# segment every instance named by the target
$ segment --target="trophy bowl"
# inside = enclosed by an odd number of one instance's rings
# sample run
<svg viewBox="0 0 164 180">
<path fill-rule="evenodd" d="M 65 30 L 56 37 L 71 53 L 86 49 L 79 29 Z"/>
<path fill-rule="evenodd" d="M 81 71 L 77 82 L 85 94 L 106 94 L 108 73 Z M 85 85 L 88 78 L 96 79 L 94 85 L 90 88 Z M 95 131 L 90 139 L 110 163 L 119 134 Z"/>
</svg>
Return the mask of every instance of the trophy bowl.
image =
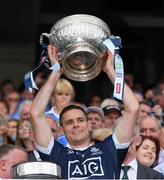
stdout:
<svg viewBox="0 0 164 180">
<path fill-rule="evenodd" d="M 47 33 L 42 33 L 40 37 L 40 44 L 44 43 L 43 42 L 43 37 L 47 37 L 49 40 L 49 44 L 54 45 L 58 48 L 58 52 L 59 60 L 62 66 L 64 74 L 69 78 L 76 81 L 86 81 L 90 80 L 94 78 L 101 72 L 103 59 L 106 57 L 106 52 L 107 52 L 106 48 L 102 43 L 110 34 L 110 30 L 107 24 L 102 20 L 97 17 L 91 15 L 83 14 L 76 14 L 74 15 L 68 16 L 56 22 L 51 29 L 49 34 Z"/>
<path fill-rule="evenodd" d="M 13 167 L 11 171 L 13 180 L 14 179 L 61 179 L 61 168 L 56 164 L 48 162 L 38 161 L 34 161 L 36 162 L 27 162 L 19 164 Z"/>
</svg>

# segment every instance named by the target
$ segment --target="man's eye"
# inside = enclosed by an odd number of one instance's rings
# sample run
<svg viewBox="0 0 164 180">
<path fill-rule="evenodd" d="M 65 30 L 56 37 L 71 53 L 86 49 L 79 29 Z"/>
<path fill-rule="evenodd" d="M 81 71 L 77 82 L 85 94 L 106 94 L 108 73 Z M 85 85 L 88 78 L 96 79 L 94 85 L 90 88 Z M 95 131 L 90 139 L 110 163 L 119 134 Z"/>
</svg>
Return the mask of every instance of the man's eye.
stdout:
<svg viewBox="0 0 164 180">
<path fill-rule="evenodd" d="M 155 129 L 151 129 L 152 132 L 157 132 L 157 130 Z"/>
<path fill-rule="evenodd" d="M 69 125 L 73 124 L 72 123 L 72 121 L 68 121 L 64 124 Z"/>
<path fill-rule="evenodd" d="M 146 131 L 143 129 L 140 130 L 141 134 L 142 133 Z"/>
</svg>

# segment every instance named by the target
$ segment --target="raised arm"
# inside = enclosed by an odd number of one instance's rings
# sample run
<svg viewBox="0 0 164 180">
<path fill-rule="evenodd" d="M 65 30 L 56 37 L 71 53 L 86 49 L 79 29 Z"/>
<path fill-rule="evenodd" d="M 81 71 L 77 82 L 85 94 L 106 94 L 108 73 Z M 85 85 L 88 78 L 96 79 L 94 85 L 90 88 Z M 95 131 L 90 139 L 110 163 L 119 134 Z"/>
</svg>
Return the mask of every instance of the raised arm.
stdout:
<svg viewBox="0 0 164 180">
<path fill-rule="evenodd" d="M 50 127 L 48 123 L 46 121 L 44 113 L 49 101 L 54 88 L 61 74 L 60 70 L 56 71 L 53 71 L 50 75 L 48 79 L 38 93 L 34 99 L 32 105 L 30 115 L 31 115 L 31 119 L 34 132 L 35 140 L 37 144 L 43 147 L 47 148 L 49 143 L 52 136 L 52 132 Z M 53 65 L 57 63 L 56 52 L 56 48 L 53 46 L 49 45 L 48 48 L 48 52 L 49 58 L 51 62 L 51 65 Z"/>
<path fill-rule="evenodd" d="M 115 132 L 118 142 L 122 144 L 125 143 L 129 142 L 131 139 L 132 138 L 135 125 L 137 118 L 139 105 L 137 100 L 134 95 L 131 89 L 125 84 L 124 87 L 123 101 L 124 105 L 124 112 L 122 116 L 119 119 L 114 131 L 116 131 Z M 113 59 L 114 61 L 114 55 L 113 57 L 112 53 L 108 52 L 108 57 L 106 62 L 104 66 L 104 70 L 110 79 L 113 84 L 114 84 L 115 78 L 115 73 Z"/>
</svg>

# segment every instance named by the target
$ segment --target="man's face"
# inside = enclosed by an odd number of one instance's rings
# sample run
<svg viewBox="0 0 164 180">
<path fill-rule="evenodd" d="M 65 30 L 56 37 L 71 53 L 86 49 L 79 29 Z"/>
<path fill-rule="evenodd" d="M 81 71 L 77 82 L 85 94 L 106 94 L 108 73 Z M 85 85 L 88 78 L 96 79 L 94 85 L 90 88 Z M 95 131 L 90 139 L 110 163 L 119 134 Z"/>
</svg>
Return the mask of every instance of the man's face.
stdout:
<svg viewBox="0 0 164 180">
<path fill-rule="evenodd" d="M 96 106 L 100 107 L 101 103 L 101 98 L 97 96 L 95 96 L 90 103 L 89 106 Z"/>
<path fill-rule="evenodd" d="M 11 106 L 12 108 L 13 104 L 18 104 L 19 100 L 19 94 L 17 92 L 13 92 L 9 94 L 6 96 L 6 101 L 10 108 Z"/>
<path fill-rule="evenodd" d="M 102 128 L 103 123 L 101 122 L 103 121 L 100 115 L 96 112 L 91 112 L 87 114 L 88 121 L 89 125 L 89 128 L 92 130 Z"/>
<path fill-rule="evenodd" d="M 11 136 L 16 134 L 17 128 L 17 122 L 15 121 L 9 121 L 7 125 L 8 126 L 7 135 L 11 137 Z"/>
<path fill-rule="evenodd" d="M 4 165 L 6 169 L 5 173 L 5 177 L 4 178 L 8 179 L 12 178 L 11 175 L 12 177 L 11 171 L 12 167 L 20 163 L 26 162 L 28 159 L 27 155 L 24 151 L 16 149 L 14 150 L 7 155 L 5 159 L 4 157 L 4 163 L 5 161 Z"/>
<path fill-rule="evenodd" d="M 110 112 L 109 114 L 104 116 L 104 124 L 106 128 L 113 128 L 113 127 L 115 124 L 117 120 L 120 116 L 119 113 L 115 112 Z"/>
<path fill-rule="evenodd" d="M 86 144 L 86 143 L 89 139 L 89 129 L 87 120 L 85 115 L 81 110 L 77 109 L 71 109 L 73 110 L 69 110 L 63 114 L 62 119 L 62 126 L 64 133 L 65 134 L 70 145 L 81 145 Z"/>
<path fill-rule="evenodd" d="M 31 104 L 27 104 L 29 105 L 25 105 L 23 106 L 21 111 L 20 114 L 21 119 L 30 119 L 30 114 Z"/>
<path fill-rule="evenodd" d="M 161 132 L 158 122 L 156 122 L 156 120 L 152 117 L 145 117 L 143 120 L 142 118 L 139 124 L 140 132 L 141 135 L 147 136 L 151 136 L 159 138 L 161 133 Z"/>
<path fill-rule="evenodd" d="M 160 96 L 155 96 L 155 100 L 158 102 L 158 106 L 159 104 L 164 111 L 164 96 L 162 95 L 158 95 Z"/>
<path fill-rule="evenodd" d="M 148 116 L 148 115 L 151 111 L 151 107 L 145 104 L 140 104 L 138 117 L 141 118 L 147 116 Z"/>
</svg>

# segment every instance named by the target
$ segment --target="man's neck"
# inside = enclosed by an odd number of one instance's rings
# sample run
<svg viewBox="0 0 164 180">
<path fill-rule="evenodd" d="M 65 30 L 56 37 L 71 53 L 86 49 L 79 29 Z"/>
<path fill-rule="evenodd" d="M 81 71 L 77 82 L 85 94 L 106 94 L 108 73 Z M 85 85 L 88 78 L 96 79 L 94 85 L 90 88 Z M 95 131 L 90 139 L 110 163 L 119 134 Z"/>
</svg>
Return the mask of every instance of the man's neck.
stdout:
<svg viewBox="0 0 164 180">
<path fill-rule="evenodd" d="M 93 145 L 94 145 L 94 142 L 90 141 L 87 142 L 82 144 L 76 144 L 68 143 L 67 146 L 68 147 L 71 149 L 78 150 L 84 150 Z"/>
</svg>

